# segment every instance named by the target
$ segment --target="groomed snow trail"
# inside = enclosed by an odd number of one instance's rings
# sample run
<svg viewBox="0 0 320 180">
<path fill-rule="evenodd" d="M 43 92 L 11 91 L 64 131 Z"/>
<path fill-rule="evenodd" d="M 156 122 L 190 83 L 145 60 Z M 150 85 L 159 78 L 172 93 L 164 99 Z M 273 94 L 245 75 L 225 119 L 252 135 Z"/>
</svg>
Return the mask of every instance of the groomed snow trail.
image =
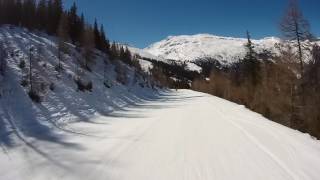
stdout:
<svg viewBox="0 0 320 180">
<path fill-rule="evenodd" d="M 0 179 L 7 180 L 41 180 L 45 179 L 50 180 L 64 179 L 70 180 L 210 180 L 320 180 L 320 142 L 307 135 L 272 122 L 253 112 L 244 107 L 210 95 L 187 90 L 181 90 L 176 92 L 171 92 L 158 99 L 129 107 L 121 111 L 115 112 L 108 116 L 98 115 L 92 119 L 92 123 L 76 123 L 69 126 L 72 130 L 81 132 L 81 134 L 72 134 L 60 132 L 69 145 L 28 140 L 34 148 L 22 145 L 8 150 L 8 154 L 1 153 L 0 158 L 1 163 L 0 174 Z"/>
</svg>

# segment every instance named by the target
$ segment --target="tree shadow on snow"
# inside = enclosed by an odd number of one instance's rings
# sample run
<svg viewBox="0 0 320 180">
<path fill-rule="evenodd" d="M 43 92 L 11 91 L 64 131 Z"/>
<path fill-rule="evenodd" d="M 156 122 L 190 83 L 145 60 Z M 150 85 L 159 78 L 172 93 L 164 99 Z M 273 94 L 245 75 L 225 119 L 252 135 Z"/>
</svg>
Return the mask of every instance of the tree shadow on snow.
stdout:
<svg viewBox="0 0 320 180">
<path fill-rule="evenodd" d="M 117 84 L 113 87 L 109 89 L 104 87 L 102 80 L 100 85 L 97 75 L 88 74 L 94 80 L 93 92 L 83 92 L 77 91 L 76 83 L 67 74 L 63 74 L 62 80 L 56 80 L 54 76 L 42 72 L 44 76 L 51 77 L 48 80 L 56 82 L 56 89 L 48 94 L 41 104 L 36 104 L 31 101 L 27 94 L 26 89 L 20 86 L 21 74 L 17 74 L 18 70 L 10 67 L 6 78 L 10 86 L 7 95 L 0 100 L 2 104 L 3 110 L 0 109 L 0 144 L 2 148 L 7 149 L 14 148 L 17 141 L 22 142 L 31 149 L 47 159 L 60 166 L 59 162 L 39 148 L 36 141 L 46 141 L 64 148 L 81 149 L 81 145 L 66 141 L 67 135 L 72 134 L 84 136 L 94 136 L 89 133 L 71 129 L 67 126 L 72 122 L 82 122 L 96 124 L 108 124 L 108 117 L 116 118 L 120 120 L 126 118 L 147 118 L 143 110 L 152 109 L 174 108 L 178 105 L 172 106 L 170 102 L 181 102 L 190 100 L 197 96 L 182 95 L 170 90 L 152 90 L 147 88 L 127 87 Z M 46 39 L 26 33 L 22 33 L 23 37 L 17 31 L 8 41 L 24 54 L 28 54 L 26 46 L 31 42 L 39 44 L 49 44 Z M 48 49 L 47 52 L 48 58 L 47 63 L 52 63 L 51 66 L 54 67 L 54 58 L 51 56 L 55 51 L 54 47 L 43 47 Z M 103 116 L 107 117 L 105 122 L 98 122 L 92 119 L 96 116 Z M 11 61 L 18 65 L 19 59 L 14 57 Z M 20 43 L 22 38 L 26 39 L 24 43 Z M 1 32 L 5 34 L 10 32 Z"/>
</svg>

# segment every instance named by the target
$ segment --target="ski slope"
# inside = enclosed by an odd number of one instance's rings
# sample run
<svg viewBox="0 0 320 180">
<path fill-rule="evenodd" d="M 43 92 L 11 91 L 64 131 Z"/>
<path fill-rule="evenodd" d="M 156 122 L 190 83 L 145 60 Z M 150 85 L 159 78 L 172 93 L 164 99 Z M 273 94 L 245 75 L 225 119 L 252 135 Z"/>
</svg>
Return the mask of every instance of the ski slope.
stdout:
<svg viewBox="0 0 320 180">
<path fill-rule="evenodd" d="M 0 179 L 7 180 L 61 180 L 155 180 L 318 180 L 320 176 L 320 142 L 307 135 L 290 129 L 270 121 L 244 107 L 210 95 L 187 90 L 162 92 L 142 101 L 138 102 L 107 115 L 97 115 L 87 122 L 79 122 L 68 125 L 74 133 L 55 130 L 64 140 L 63 144 L 37 140 L 27 139 L 25 145 L 9 149 L 4 149 L 4 153 L 0 153 Z"/>
</svg>

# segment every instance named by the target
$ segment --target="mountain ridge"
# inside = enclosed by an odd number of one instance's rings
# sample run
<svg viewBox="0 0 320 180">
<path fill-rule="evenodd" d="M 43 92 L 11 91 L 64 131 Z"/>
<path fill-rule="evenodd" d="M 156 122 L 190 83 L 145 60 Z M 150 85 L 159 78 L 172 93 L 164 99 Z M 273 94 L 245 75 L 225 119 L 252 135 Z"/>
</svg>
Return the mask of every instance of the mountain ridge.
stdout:
<svg viewBox="0 0 320 180">
<path fill-rule="evenodd" d="M 195 60 L 207 57 L 213 58 L 217 60 L 223 64 L 228 64 L 237 61 L 245 55 L 245 48 L 244 46 L 248 39 L 242 38 L 228 37 L 213 35 L 205 33 L 200 34 L 190 35 L 169 36 L 163 40 L 154 43 L 143 49 L 145 51 L 157 57 L 165 59 L 170 59 L 180 61 L 195 61 Z M 266 38 L 252 40 L 256 47 L 257 52 L 261 52 L 267 50 L 276 53 L 277 51 L 275 45 L 281 42 L 281 38 L 270 36 L 272 37 L 264 37 Z"/>
</svg>

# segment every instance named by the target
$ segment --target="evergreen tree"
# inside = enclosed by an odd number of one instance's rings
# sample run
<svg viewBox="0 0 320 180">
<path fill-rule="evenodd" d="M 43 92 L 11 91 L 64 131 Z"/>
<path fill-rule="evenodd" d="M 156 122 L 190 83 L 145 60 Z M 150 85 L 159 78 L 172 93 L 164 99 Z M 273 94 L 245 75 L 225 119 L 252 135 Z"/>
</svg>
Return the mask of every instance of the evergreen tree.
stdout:
<svg viewBox="0 0 320 180">
<path fill-rule="evenodd" d="M 10 6 L 8 10 L 10 14 L 9 13 L 10 18 L 9 16 L 11 23 L 11 24 L 15 25 L 19 25 L 20 19 L 20 12 L 22 11 L 17 8 L 18 6 L 18 0 L 13 0 L 10 2 Z"/>
<path fill-rule="evenodd" d="M 10 24 L 17 24 L 13 21 L 15 21 L 15 1 L 11 0 L 12 1 L 7 1 L 5 5 L 6 7 L 5 12 L 4 16 L 5 15 L 7 23 Z"/>
<path fill-rule="evenodd" d="M 254 49 L 254 46 L 251 40 L 250 34 L 247 30 L 247 39 L 248 41 L 245 46 L 247 51 L 246 55 L 242 62 L 244 78 L 249 79 L 253 86 L 255 86 L 259 83 L 261 79 L 260 74 L 260 63 L 257 58 L 257 54 Z"/>
<path fill-rule="evenodd" d="M 52 21 L 51 23 L 53 11 L 53 0 L 46 0 L 47 4 L 46 15 L 46 32 L 50 34 L 52 34 L 53 28 Z"/>
<path fill-rule="evenodd" d="M 124 59 L 122 60 L 126 61 L 124 62 L 131 66 L 133 65 L 133 61 L 132 60 L 133 58 L 131 53 L 128 47 L 126 47 L 124 53 Z"/>
<path fill-rule="evenodd" d="M 7 6 L 7 2 L 3 0 L 0 0 L 0 22 L 1 24 L 5 24 L 7 20 L 6 17 L 7 19 L 6 10 Z"/>
<path fill-rule="evenodd" d="M 4 7 L 5 5 L 3 0 L 0 0 L 0 25 L 4 24 L 4 15 L 5 15 L 4 11 Z"/>
<path fill-rule="evenodd" d="M 80 33 L 86 29 L 86 22 L 84 14 L 82 13 L 80 17 L 80 22 L 78 23 L 78 27 L 80 30 L 79 31 Z"/>
<path fill-rule="evenodd" d="M 37 16 L 38 22 L 36 23 L 38 23 L 37 27 L 39 30 L 43 30 L 47 28 L 46 27 L 48 22 L 48 11 L 47 4 L 46 0 L 40 0 L 37 7 Z"/>
<path fill-rule="evenodd" d="M 22 25 L 27 28 L 31 29 L 31 30 L 36 28 L 36 22 L 35 24 L 36 14 L 36 4 L 35 0 L 25 0 L 24 2 L 23 0 L 22 11 Z"/>
<path fill-rule="evenodd" d="M 119 50 L 118 57 L 120 60 L 124 61 L 126 57 L 125 56 L 125 51 L 123 46 L 120 46 Z"/>
<path fill-rule="evenodd" d="M 48 0 L 48 10 L 47 14 L 48 14 L 47 30 L 49 34 L 57 34 L 57 30 L 59 25 L 61 14 L 62 16 L 63 10 L 63 5 L 61 0 Z"/>
<path fill-rule="evenodd" d="M 22 6 L 21 0 L 0 0 L 0 24 L 7 24 L 20 25 L 22 14 L 21 16 Z"/>
<path fill-rule="evenodd" d="M 102 41 L 100 36 L 100 32 L 99 32 L 97 20 L 95 18 L 94 25 L 94 33 L 95 47 L 100 50 L 102 50 Z"/>
<path fill-rule="evenodd" d="M 100 28 L 100 33 L 102 44 L 102 50 L 107 53 L 109 53 L 110 48 L 110 44 L 108 39 L 106 38 L 105 31 L 103 25 L 101 25 Z"/>
<path fill-rule="evenodd" d="M 115 42 L 113 42 L 110 48 L 110 50 L 109 57 L 111 61 L 115 60 L 116 58 L 117 51 Z"/>
<path fill-rule="evenodd" d="M 56 34 L 58 29 L 62 14 L 63 14 L 63 7 L 62 0 L 53 0 L 52 7 L 53 5 L 52 10 L 52 14 L 50 16 L 50 22 L 52 25 L 51 29 L 51 33 Z"/>
<path fill-rule="evenodd" d="M 15 9 L 17 21 L 16 19 L 17 23 L 18 21 L 17 25 L 20 26 L 21 26 L 22 16 L 23 11 L 22 6 L 22 0 L 16 0 Z"/>
<path fill-rule="evenodd" d="M 81 30 L 79 29 L 81 21 L 80 20 L 77 14 L 77 7 L 75 1 L 70 9 L 68 15 L 69 13 L 69 34 L 73 44 L 75 44 L 75 42 L 79 41 L 80 37 Z"/>
</svg>

